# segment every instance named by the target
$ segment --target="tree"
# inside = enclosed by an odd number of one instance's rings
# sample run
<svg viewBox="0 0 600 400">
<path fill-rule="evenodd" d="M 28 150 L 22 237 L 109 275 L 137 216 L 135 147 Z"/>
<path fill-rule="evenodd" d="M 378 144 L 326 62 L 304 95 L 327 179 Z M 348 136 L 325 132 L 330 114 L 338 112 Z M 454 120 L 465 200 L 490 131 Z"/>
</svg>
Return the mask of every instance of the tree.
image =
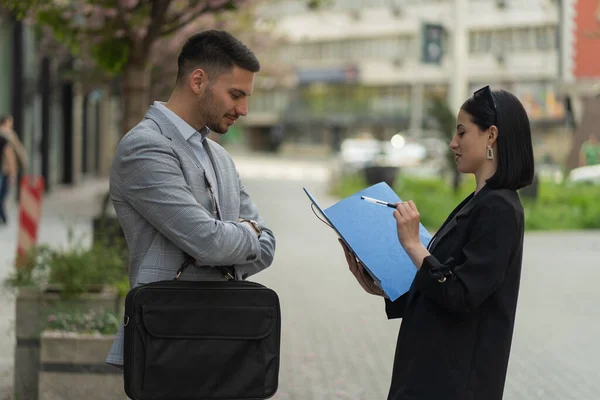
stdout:
<svg viewBox="0 0 600 400">
<path fill-rule="evenodd" d="M 281 38 L 277 37 L 273 31 L 273 26 L 259 17 L 256 7 L 266 0 L 259 0 L 247 5 L 243 8 L 235 11 L 206 15 L 202 16 L 181 29 L 175 34 L 160 38 L 155 44 L 155 49 L 151 52 L 150 61 L 152 68 L 151 99 L 165 99 L 172 89 L 177 70 L 177 57 L 181 47 L 189 36 L 195 32 L 211 28 L 222 29 L 228 31 L 248 45 L 257 55 L 261 63 L 261 70 L 256 79 L 256 87 L 260 87 L 262 80 L 267 79 L 274 79 L 278 81 L 285 75 L 280 62 L 275 62 L 272 58 L 275 49 L 280 43 Z"/>
<path fill-rule="evenodd" d="M 587 94 L 581 96 L 581 116 L 575 122 L 575 126 L 572 132 L 570 150 L 566 161 L 565 170 L 565 175 L 579 166 L 581 148 L 584 143 L 589 137 L 591 133 L 597 131 L 600 120 L 600 93 L 595 94 Z"/>
<path fill-rule="evenodd" d="M 92 59 L 100 69 L 111 77 L 119 77 L 123 116 L 120 132 L 125 133 L 142 119 L 149 105 L 150 97 L 153 49 L 161 60 L 159 53 L 165 50 L 173 50 L 173 42 L 180 43 L 182 37 L 203 27 L 218 26 L 224 27 L 230 23 L 226 18 L 220 18 L 224 12 L 250 8 L 261 0 L 0 0 L 6 6 L 19 18 L 27 18 L 39 27 L 50 29 L 54 37 L 66 46 L 79 59 Z M 331 2 L 330 0 L 306 0 L 308 8 L 317 9 Z M 236 16 L 235 20 L 248 21 L 248 17 Z"/>
<path fill-rule="evenodd" d="M 168 72 L 170 77 L 174 76 L 175 56 L 188 35 L 196 31 L 208 28 L 217 28 L 247 32 L 249 26 L 254 24 L 251 10 L 262 0 L 0 0 L 17 18 L 26 19 L 39 28 L 51 32 L 53 39 L 64 45 L 80 64 L 84 62 L 87 78 L 119 78 L 122 109 L 121 134 L 125 134 L 143 118 L 149 104 L 152 85 L 152 73 Z M 315 10 L 330 4 L 332 0 L 306 0 L 309 8 Z M 157 79 L 156 92 L 172 87 L 173 81 L 168 79 Z M 267 42 L 265 35 L 258 35 L 253 39 L 254 44 Z M 104 199 L 101 211 L 103 217 L 109 200 L 108 193 Z M 238 10 L 235 18 L 230 14 Z"/>
<path fill-rule="evenodd" d="M 445 99 L 441 96 L 435 96 L 429 108 L 429 112 L 437 124 L 438 129 L 443 133 L 443 138 L 449 142 L 452 140 L 455 130 L 456 117 L 452 112 Z M 460 173 L 455 166 L 455 154 L 449 151 L 447 153 L 447 163 L 453 172 L 453 189 L 456 194 L 460 184 Z"/>
<path fill-rule="evenodd" d="M 160 40 L 176 33 L 205 15 L 210 15 L 224 11 L 237 9 L 252 0 L 1 0 L 19 18 L 29 17 L 37 26 L 50 28 L 55 38 L 67 46 L 75 56 L 89 54 L 99 67 L 111 76 L 120 76 L 123 116 L 121 129 L 124 134 L 143 118 L 150 99 L 151 71 L 150 55 L 154 45 Z"/>
</svg>

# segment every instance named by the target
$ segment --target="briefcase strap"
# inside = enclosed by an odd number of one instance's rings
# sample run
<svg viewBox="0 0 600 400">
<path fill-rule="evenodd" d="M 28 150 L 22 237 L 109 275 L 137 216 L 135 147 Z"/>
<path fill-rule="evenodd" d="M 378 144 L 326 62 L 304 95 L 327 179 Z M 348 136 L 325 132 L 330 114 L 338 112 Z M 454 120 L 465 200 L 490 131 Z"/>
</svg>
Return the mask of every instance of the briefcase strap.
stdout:
<svg viewBox="0 0 600 400">
<path fill-rule="evenodd" d="M 226 266 L 215 266 L 222 274 L 226 280 L 236 280 L 235 276 L 235 272 L 232 266 L 230 271 Z M 186 260 L 182 264 L 178 270 L 174 279 L 174 280 L 178 280 L 183 272 L 189 265 L 194 263 L 196 261 L 190 256 L 186 254 Z"/>
</svg>

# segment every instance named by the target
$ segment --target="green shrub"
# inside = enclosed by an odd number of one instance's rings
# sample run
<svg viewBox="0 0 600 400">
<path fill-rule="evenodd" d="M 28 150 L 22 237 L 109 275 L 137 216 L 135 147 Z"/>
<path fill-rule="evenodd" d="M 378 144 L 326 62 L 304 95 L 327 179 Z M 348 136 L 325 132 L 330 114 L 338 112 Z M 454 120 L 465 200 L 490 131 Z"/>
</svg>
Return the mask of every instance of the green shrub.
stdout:
<svg viewBox="0 0 600 400">
<path fill-rule="evenodd" d="M 540 181 L 539 186 L 538 198 L 534 200 L 523 197 L 522 201 L 525 211 L 525 230 L 563 230 L 586 229 L 600 229 L 600 186 L 582 185 L 568 186 L 545 181 Z M 456 195 L 444 179 L 434 178 L 419 178 L 402 176 L 394 183 L 394 189 L 403 201 L 413 200 L 418 207 L 423 225 L 431 230 L 437 230 L 452 210 L 469 194 L 474 190 L 475 185 L 472 176 L 466 176 Z M 344 198 L 367 187 L 363 177 L 357 174 L 342 177 L 332 188 L 332 194 L 337 197 Z"/>
<path fill-rule="evenodd" d="M 92 310 L 85 312 L 57 312 L 48 316 L 46 322 L 46 330 L 65 332 L 85 333 L 96 334 L 116 334 L 120 325 L 120 320 L 115 314 L 110 312 L 98 313 Z"/>
<path fill-rule="evenodd" d="M 70 296 L 88 291 L 91 286 L 100 285 L 115 285 L 126 278 L 126 270 L 123 265 L 122 253 L 117 246 L 108 246 L 98 243 L 90 247 L 83 246 L 79 241 L 74 241 L 73 232 L 69 231 L 69 244 L 64 248 L 51 248 L 46 245 L 41 245 L 31 248 L 25 257 L 21 258 L 19 264 L 4 282 L 7 288 L 34 287 L 42 290 L 49 285 L 59 285 L 63 296 Z"/>
<path fill-rule="evenodd" d="M 39 245 L 33 246 L 25 253 L 24 257 L 20 257 L 20 262 L 13 272 L 8 275 L 4 282 L 5 287 L 10 288 L 35 287 L 40 287 L 48 283 L 50 266 L 52 261 L 53 251 L 46 245 Z"/>
<path fill-rule="evenodd" d="M 538 199 L 534 201 L 527 199 L 523 200 L 526 216 L 526 228 L 534 230 L 561 230 L 584 229 L 600 229 L 600 186 L 593 186 L 584 184 L 569 186 L 543 181 L 540 185 Z"/>
</svg>

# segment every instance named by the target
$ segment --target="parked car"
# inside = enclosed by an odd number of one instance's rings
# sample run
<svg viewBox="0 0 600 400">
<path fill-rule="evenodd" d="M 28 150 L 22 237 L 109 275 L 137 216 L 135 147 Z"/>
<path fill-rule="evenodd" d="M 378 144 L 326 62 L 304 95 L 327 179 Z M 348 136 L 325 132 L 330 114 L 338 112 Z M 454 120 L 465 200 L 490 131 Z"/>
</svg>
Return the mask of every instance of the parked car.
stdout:
<svg viewBox="0 0 600 400">
<path fill-rule="evenodd" d="M 358 170 L 373 164 L 402 167 L 416 166 L 420 164 L 427 158 L 428 152 L 427 148 L 422 144 L 415 140 L 406 139 L 402 136 L 396 134 L 391 141 L 382 141 L 372 138 L 349 138 L 342 141 L 339 157 L 341 162 L 345 169 Z"/>
<path fill-rule="evenodd" d="M 600 184 L 600 165 L 593 165 L 591 166 L 586 166 L 573 169 L 567 176 L 567 183 L 583 183 Z"/>
</svg>

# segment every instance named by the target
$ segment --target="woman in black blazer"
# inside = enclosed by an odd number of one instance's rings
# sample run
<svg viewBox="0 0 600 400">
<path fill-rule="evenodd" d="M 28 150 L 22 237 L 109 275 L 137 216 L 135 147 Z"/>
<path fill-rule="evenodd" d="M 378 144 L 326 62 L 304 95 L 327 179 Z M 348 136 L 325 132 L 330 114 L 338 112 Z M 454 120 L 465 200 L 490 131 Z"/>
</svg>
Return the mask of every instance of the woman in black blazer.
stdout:
<svg viewBox="0 0 600 400">
<path fill-rule="evenodd" d="M 385 298 L 387 318 L 403 318 L 398 338 L 388 400 L 502 400 L 512 337 L 519 289 L 523 248 L 524 214 L 517 190 L 532 183 L 534 164 L 529 119 L 521 103 L 511 92 L 491 91 L 487 86 L 478 91 L 463 104 L 458 114 L 456 132 L 450 144 L 459 172 L 475 174 L 476 189 L 452 212 L 426 248 L 419 241 L 419 215 L 416 205 L 411 201 L 399 203 L 394 213 L 399 240 L 418 270 L 409 292 L 392 302 Z M 350 269 L 366 292 L 380 296 L 384 295 L 350 251 L 343 245 Z"/>
</svg>

